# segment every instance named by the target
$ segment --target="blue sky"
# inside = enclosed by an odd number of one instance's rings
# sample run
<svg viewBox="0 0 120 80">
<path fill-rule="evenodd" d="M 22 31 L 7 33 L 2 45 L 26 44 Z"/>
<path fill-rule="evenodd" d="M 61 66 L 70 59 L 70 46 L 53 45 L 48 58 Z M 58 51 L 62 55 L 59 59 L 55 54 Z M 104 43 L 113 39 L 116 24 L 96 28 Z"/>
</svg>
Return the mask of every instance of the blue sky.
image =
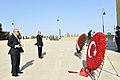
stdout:
<svg viewBox="0 0 120 80">
<path fill-rule="evenodd" d="M 113 32 L 114 25 L 116 25 L 116 0 L 0 0 L 0 23 L 4 24 L 3 25 L 3 29 L 6 31 L 12 31 L 13 27 L 11 24 L 14 19 L 14 21 L 15 25 L 19 28 L 23 35 L 27 36 L 36 35 L 36 34 L 38 30 L 42 31 L 44 35 L 50 35 L 52 34 L 57 35 L 58 33 L 58 27 L 60 27 L 63 35 L 67 33 L 68 32 L 71 34 L 77 34 L 86 33 L 91 29 L 97 32 L 98 31 L 102 31 L 102 8 L 105 8 L 106 15 L 104 16 L 105 18 L 105 32 Z M 56 20 L 59 15 L 60 20 L 58 24 L 57 20 Z"/>
</svg>

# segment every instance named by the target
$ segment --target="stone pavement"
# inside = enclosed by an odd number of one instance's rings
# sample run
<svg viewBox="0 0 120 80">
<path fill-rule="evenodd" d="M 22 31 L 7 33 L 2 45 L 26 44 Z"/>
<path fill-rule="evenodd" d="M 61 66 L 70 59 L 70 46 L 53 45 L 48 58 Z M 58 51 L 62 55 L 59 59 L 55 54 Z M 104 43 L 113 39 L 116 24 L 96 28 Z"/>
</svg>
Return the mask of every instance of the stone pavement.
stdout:
<svg viewBox="0 0 120 80">
<path fill-rule="evenodd" d="M 7 41 L 0 41 L 0 80 L 91 80 L 91 78 L 89 77 L 84 77 L 76 75 L 70 75 L 68 72 L 68 70 L 78 71 L 79 70 L 83 67 L 82 61 L 85 60 L 86 56 L 86 47 L 84 47 L 84 50 L 83 50 L 81 59 L 80 59 L 74 55 L 75 51 L 76 51 L 75 48 L 76 41 L 72 40 L 52 41 L 44 41 L 44 48 L 43 52 L 44 56 L 44 59 L 38 59 L 37 54 L 37 48 L 34 44 L 37 42 L 34 40 L 25 40 L 21 42 L 24 44 L 24 48 L 25 52 L 22 54 L 21 55 L 21 69 L 24 73 L 22 74 L 18 77 L 12 77 L 10 73 L 11 67 L 10 62 L 10 58 L 8 54 L 7 53 L 9 49 L 10 48 L 6 45 L 7 43 Z M 120 80 L 120 78 L 114 75 L 115 73 L 114 69 L 112 67 L 109 62 L 107 57 L 105 57 L 105 62 L 102 73 L 101 74 L 99 80 Z M 114 65 L 114 66 L 119 74 L 120 74 L 120 63 L 119 61 L 120 57 L 120 53 L 114 52 L 116 51 L 108 50 L 107 49 L 106 53 L 109 57 L 111 61 Z"/>
</svg>

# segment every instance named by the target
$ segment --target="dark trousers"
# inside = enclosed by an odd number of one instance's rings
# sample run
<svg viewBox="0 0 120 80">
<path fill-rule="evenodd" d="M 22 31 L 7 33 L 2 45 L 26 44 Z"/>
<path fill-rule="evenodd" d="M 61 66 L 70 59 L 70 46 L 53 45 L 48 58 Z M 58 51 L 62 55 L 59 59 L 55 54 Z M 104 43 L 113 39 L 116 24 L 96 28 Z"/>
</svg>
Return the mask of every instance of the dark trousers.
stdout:
<svg viewBox="0 0 120 80">
<path fill-rule="evenodd" d="M 116 42 L 118 50 L 119 53 L 120 51 L 120 37 L 115 37 Z"/>
<path fill-rule="evenodd" d="M 120 46 L 118 44 L 117 49 L 118 47 L 118 52 L 120 52 Z"/>
<path fill-rule="evenodd" d="M 18 54 L 11 55 L 11 61 L 12 69 L 11 73 L 16 74 L 17 74 L 20 69 L 19 70 L 20 62 L 20 53 L 16 53 Z"/>
<path fill-rule="evenodd" d="M 42 47 L 38 47 L 38 57 L 41 58 L 42 58 Z"/>
<path fill-rule="evenodd" d="M 120 52 L 120 42 L 118 41 L 116 42 L 117 46 L 118 52 Z"/>
</svg>

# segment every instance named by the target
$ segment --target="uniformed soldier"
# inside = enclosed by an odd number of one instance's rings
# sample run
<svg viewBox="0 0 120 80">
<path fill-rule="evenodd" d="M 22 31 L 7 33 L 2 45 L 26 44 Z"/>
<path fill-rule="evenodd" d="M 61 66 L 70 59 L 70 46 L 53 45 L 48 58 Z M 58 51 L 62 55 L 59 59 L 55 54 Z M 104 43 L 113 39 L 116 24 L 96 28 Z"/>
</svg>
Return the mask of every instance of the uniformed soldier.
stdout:
<svg viewBox="0 0 120 80">
<path fill-rule="evenodd" d="M 120 27 L 118 26 L 117 25 L 116 30 L 115 34 L 116 34 L 115 38 L 118 49 L 118 52 L 120 52 Z"/>
</svg>

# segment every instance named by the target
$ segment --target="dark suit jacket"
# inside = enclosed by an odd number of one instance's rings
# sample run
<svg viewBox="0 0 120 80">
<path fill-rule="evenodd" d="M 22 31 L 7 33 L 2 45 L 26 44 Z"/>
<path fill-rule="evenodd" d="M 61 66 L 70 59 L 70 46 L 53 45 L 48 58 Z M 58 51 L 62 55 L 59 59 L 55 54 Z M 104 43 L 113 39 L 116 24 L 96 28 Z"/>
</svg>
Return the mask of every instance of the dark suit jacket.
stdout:
<svg viewBox="0 0 120 80">
<path fill-rule="evenodd" d="M 16 47 L 14 46 L 19 44 L 20 46 L 20 43 L 16 37 L 12 34 L 8 39 L 8 45 L 10 48 L 9 52 L 7 53 L 10 54 L 14 54 L 12 55 L 22 52 L 23 52 L 25 51 L 21 48 L 14 48 Z"/>
<path fill-rule="evenodd" d="M 37 35 L 37 43 L 35 45 L 39 46 L 43 46 L 42 36 L 41 35 Z"/>
</svg>

